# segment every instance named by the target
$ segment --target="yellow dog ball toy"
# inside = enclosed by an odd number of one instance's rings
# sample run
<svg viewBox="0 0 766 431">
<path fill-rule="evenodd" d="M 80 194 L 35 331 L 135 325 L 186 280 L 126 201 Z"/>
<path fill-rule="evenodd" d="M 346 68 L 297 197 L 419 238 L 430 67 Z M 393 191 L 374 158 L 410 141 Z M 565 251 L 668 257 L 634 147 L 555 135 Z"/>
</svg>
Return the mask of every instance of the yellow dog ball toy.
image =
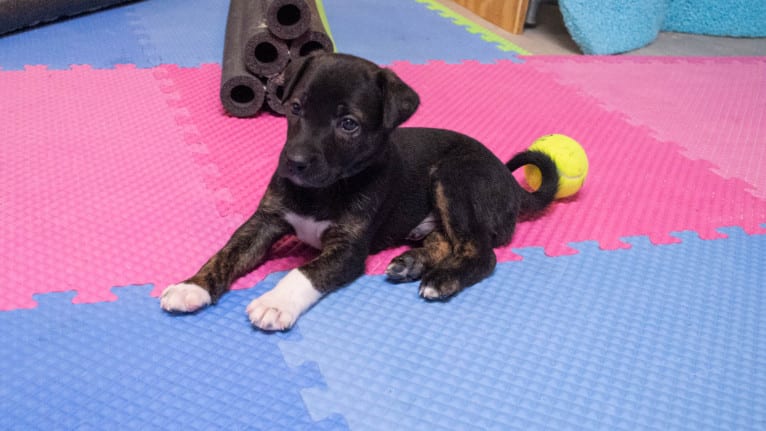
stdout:
<svg viewBox="0 0 766 431">
<path fill-rule="evenodd" d="M 552 134 L 538 138 L 528 149 L 542 152 L 550 156 L 556 165 L 560 177 L 558 191 L 555 196 L 556 199 L 566 198 L 578 192 L 582 186 L 587 175 L 589 166 L 587 156 L 581 145 L 570 137 L 560 134 Z M 542 183 L 541 172 L 536 166 L 526 164 L 524 171 L 526 182 L 533 190 L 537 190 Z"/>
</svg>

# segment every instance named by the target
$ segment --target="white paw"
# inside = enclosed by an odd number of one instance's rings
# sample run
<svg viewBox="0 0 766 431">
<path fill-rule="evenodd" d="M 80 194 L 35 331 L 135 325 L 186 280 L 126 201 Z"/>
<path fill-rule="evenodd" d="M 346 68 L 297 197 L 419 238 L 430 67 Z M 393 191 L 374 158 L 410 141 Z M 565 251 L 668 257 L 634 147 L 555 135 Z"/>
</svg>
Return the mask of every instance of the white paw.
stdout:
<svg viewBox="0 0 766 431">
<path fill-rule="evenodd" d="M 300 315 L 308 309 L 320 299 L 322 294 L 314 288 L 310 280 L 298 270 L 294 269 L 287 274 L 275 287 L 250 303 L 246 310 L 252 324 L 260 329 L 268 331 L 281 331 L 291 328 L 295 323 Z"/>
<path fill-rule="evenodd" d="M 420 290 L 420 296 L 425 299 L 430 300 L 436 300 L 441 298 L 441 294 L 436 288 L 429 286 L 422 286 Z"/>
<path fill-rule="evenodd" d="M 169 286 L 162 292 L 160 304 L 163 309 L 169 312 L 183 312 L 190 313 L 211 304 L 211 298 L 209 292 L 197 285 L 186 283 L 182 283 Z"/>
</svg>

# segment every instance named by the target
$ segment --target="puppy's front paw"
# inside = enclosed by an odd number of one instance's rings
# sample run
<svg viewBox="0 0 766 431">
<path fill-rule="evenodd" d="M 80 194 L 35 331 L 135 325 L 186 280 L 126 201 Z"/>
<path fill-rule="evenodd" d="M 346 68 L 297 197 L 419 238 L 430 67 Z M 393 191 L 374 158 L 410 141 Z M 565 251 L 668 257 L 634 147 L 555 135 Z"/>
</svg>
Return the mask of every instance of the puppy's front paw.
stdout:
<svg viewBox="0 0 766 431">
<path fill-rule="evenodd" d="M 297 322 L 298 317 L 321 298 L 321 293 L 316 290 L 310 281 L 297 269 L 290 272 L 272 289 L 250 303 L 246 310 L 251 323 L 255 326 L 266 331 L 282 331 L 290 328 Z"/>
<path fill-rule="evenodd" d="M 270 298 L 264 298 L 266 294 L 250 302 L 246 310 L 251 323 L 255 326 L 265 331 L 281 331 L 289 329 L 293 326 L 298 318 L 289 310 L 277 301 L 271 301 Z"/>
<path fill-rule="evenodd" d="M 211 304 L 212 301 L 209 292 L 197 285 L 188 283 L 182 283 L 169 286 L 162 292 L 160 304 L 163 309 L 169 312 L 178 312 L 191 313 Z"/>
</svg>

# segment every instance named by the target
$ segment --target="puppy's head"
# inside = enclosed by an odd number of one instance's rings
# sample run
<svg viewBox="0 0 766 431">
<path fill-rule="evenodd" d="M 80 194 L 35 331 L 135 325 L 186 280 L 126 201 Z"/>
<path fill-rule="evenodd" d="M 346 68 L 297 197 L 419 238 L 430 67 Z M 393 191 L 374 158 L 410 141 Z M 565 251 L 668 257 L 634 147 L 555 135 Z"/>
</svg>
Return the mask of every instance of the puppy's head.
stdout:
<svg viewBox="0 0 766 431">
<path fill-rule="evenodd" d="M 280 156 L 278 175 L 302 187 L 320 188 L 330 186 L 339 180 L 353 176 L 375 163 L 385 153 L 390 132 L 410 117 L 417 109 L 419 98 L 415 92 L 391 71 L 359 58 L 340 54 L 319 54 L 291 63 L 285 73 L 285 88 L 282 100 L 288 122 L 287 140 Z"/>
</svg>

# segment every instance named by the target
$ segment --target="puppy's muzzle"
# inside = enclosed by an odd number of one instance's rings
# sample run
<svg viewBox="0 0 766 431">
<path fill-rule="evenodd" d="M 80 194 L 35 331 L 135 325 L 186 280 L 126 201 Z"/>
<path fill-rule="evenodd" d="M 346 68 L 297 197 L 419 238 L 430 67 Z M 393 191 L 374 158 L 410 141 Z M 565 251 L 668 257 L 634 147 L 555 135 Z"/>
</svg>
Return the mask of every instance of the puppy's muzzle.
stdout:
<svg viewBox="0 0 766 431">
<path fill-rule="evenodd" d="M 285 166 L 288 175 L 292 177 L 296 177 L 301 176 L 308 172 L 312 166 L 316 161 L 316 157 L 314 157 L 303 155 L 295 155 L 286 157 Z"/>
<path fill-rule="evenodd" d="M 326 163 L 323 162 L 319 155 L 311 151 L 302 151 L 292 148 L 283 153 L 281 159 L 278 173 L 281 177 L 286 178 L 298 186 L 316 187 L 324 186 L 328 176 Z"/>
</svg>

